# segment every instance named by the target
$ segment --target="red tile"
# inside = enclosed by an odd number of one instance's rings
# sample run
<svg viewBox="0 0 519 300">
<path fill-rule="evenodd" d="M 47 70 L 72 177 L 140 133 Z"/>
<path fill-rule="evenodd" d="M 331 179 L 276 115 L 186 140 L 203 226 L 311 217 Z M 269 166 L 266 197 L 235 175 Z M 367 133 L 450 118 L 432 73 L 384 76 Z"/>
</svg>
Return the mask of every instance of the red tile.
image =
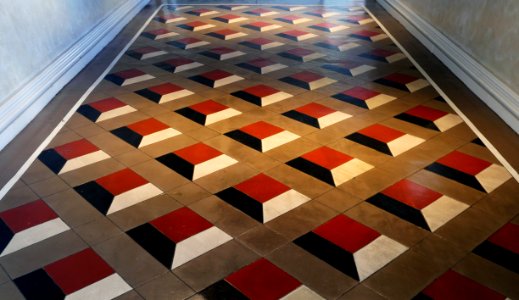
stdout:
<svg viewBox="0 0 519 300">
<path fill-rule="evenodd" d="M 249 40 L 250 43 L 258 45 L 264 45 L 272 43 L 274 41 L 264 38 L 257 38 Z"/>
<path fill-rule="evenodd" d="M 118 108 L 122 107 L 127 105 L 127 104 L 117 99 L 112 97 L 113 98 L 108 98 L 104 99 L 91 103 L 87 104 L 96 110 L 102 113 L 105 112 Z"/>
<path fill-rule="evenodd" d="M 508 223 L 491 236 L 488 240 L 493 243 L 504 248 L 509 250 L 519 255 L 519 225 L 511 223 Z"/>
<path fill-rule="evenodd" d="M 260 68 L 266 67 L 272 65 L 276 63 L 272 61 L 267 59 L 262 58 L 258 58 L 247 62 L 247 64 L 248 64 L 255 67 Z"/>
<path fill-rule="evenodd" d="M 449 154 L 439 159 L 437 162 L 444 165 L 455 169 L 474 176 L 481 172 L 483 170 L 489 167 L 491 163 L 481 159 L 462 153 L 458 151 L 454 151 Z"/>
<path fill-rule="evenodd" d="M 114 75 L 121 78 L 126 79 L 128 79 L 136 77 L 143 75 L 147 74 L 146 73 L 137 69 L 130 69 L 128 70 L 120 71 L 112 74 Z"/>
<path fill-rule="evenodd" d="M 87 140 L 86 139 L 82 139 L 77 141 L 71 142 L 54 148 L 54 150 L 60 154 L 64 159 L 68 160 L 82 156 L 99 150 L 99 148 Z"/>
<path fill-rule="evenodd" d="M 295 111 L 299 112 L 312 117 L 315 118 L 320 118 L 329 114 L 336 112 L 336 110 L 334 110 L 323 105 L 313 102 L 295 109 Z"/>
<path fill-rule="evenodd" d="M 210 49 L 209 51 L 215 54 L 221 55 L 229 53 L 231 53 L 237 51 L 229 48 L 223 47 L 218 47 L 216 48 Z"/>
<path fill-rule="evenodd" d="M 433 299 L 445 300 L 464 299 L 483 299 L 487 300 L 500 299 L 505 299 L 505 297 L 496 292 L 456 272 L 449 270 L 421 292 Z"/>
<path fill-rule="evenodd" d="M 312 54 L 316 52 L 314 51 L 302 48 L 295 48 L 287 51 L 285 52 L 296 56 L 298 56 L 303 57 Z"/>
<path fill-rule="evenodd" d="M 261 203 L 263 203 L 291 189 L 282 183 L 270 177 L 263 174 L 259 174 L 233 187 L 246 194 Z"/>
<path fill-rule="evenodd" d="M 160 35 L 169 33 L 172 32 L 166 29 L 160 28 L 162 29 L 158 29 L 149 31 L 146 32 L 152 35 Z"/>
<path fill-rule="evenodd" d="M 233 34 L 238 33 L 238 31 L 236 31 L 229 29 L 224 29 L 216 31 L 215 31 L 212 33 L 219 35 L 225 36 Z"/>
<path fill-rule="evenodd" d="M 196 165 L 209 160 L 216 157 L 220 156 L 222 153 L 217 150 L 202 143 L 198 143 L 191 146 L 178 150 L 174 152 L 175 154 L 189 162 L 194 165 Z"/>
<path fill-rule="evenodd" d="M 231 14 L 227 14 L 225 15 L 217 17 L 219 18 L 229 20 L 240 18 L 241 18 L 240 16 Z"/>
<path fill-rule="evenodd" d="M 162 63 L 170 65 L 176 67 L 188 64 L 195 62 L 194 60 L 187 58 L 181 57 L 177 57 L 179 58 L 175 58 L 163 61 Z"/>
<path fill-rule="evenodd" d="M 243 293 L 247 297 L 253 300 L 276 300 L 281 298 L 297 288 L 301 285 L 300 282 L 264 258 L 262 258 L 257 261 L 228 276 L 225 280 Z"/>
<path fill-rule="evenodd" d="M 152 225 L 163 234 L 176 243 L 180 242 L 213 226 L 210 222 L 197 214 L 187 207 L 183 207 L 167 214 L 152 221 L 149 223 Z"/>
<path fill-rule="evenodd" d="M 366 30 L 362 30 L 360 31 L 354 32 L 353 34 L 366 37 L 370 37 L 375 36 L 380 34 L 381 33 Z"/>
<path fill-rule="evenodd" d="M 285 16 L 278 19 L 280 19 L 284 20 L 291 21 L 297 20 L 302 18 L 302 17 L 294 15 L 287 15 L 289 16 Z"/>
<path fill-rule="evenodd" d="M 113 195 L 118 195 L 148 183 L 148 181 L 130 169 L 127 168 L 108 175 L 95 180 L 96 182 Z"/>
<path fill-rule="evenodd" d="M 384 79 L 395 82 L 401 84 L 407 84 L 417 80 L 418 78 L 408 75 L 399 73 L 395 73 L 384 77 Z"/>
<path fill-rule="evenodd" d="M 16 233 L 37 225 L 38 225 L 58 217 L 56 213 L 42 200 L 37 200 L 0 213 L 0 219 L 2 219 L 10 229 Z"/>
<path fill-rule="evenodd" d="M 279 90 L 270 87 L 265 85 L 257 85 L 244 89 L 243 91 L 249 94 L 262 98 L 279 92 Z"/>
<path fill-rule="evenodd" d="M 228 107 L 212 100 L 206 100 L 206 101 L 193 105 L 190 106 L 190 108 L 204 115 L 208 115 L 214 113 L 227 109 Z"/>
<path fill-rule="evenodd" d="M 312 231 L 315 233 L 347 251 L 354 254 L 356 252 L 380 236 L 380 234 L 374 230 L 344 215 L 340 215 L 320 226 Z"/>
<path fill-rule="evenodd" d="M 100 257 L 91 249 L 89 248 L 46 266 L 44 269 L 54 281 L 63 291 L 67 295 L 79 290 L 104 278 L 114 273 L 113 269 Z"/>
<path fill-rule="evenodd" d="M 399 53 L 399 52 L 382 49 L 375 49 L 367 53 L 372 55 L 374 56 L 385 57 L 386 57 Z"/>
<path fill-rule="evenodd" d="M 434 121 L 448 114 L 448 113 L 443 111 L 428 107 L 420 105 L 419 105 L 405 112 L 407 114 L 418 117 L 425 120 Z"/>
<path fill-rule="evenodd" d="M 169 126 L 153 118 L 149 118 L 149 119 L 144 120 L 125 126 L 128 128 L 142 136 L 145 136 L 156 132 L 162 130 L 169 128 L 171 128 Z"/>
<path fill-rule="evenodd" d="M 336 24 L 330 23 L 324 22 L 326 23 L 320 23 L 313 26 L 318 27 L 328 28 L 329 29 L 337 26 Z"/>
<path fill-rule="evenodd" d="M 263 121 L 259 121 L 259 122 L 254 123 L 241 128 L 239 130 L 243 132 L 257 138 L 261 140 L 263 139 L 284 131 L 285 130 L 281 128 L 268 123 Z"/>
<path fill-rule="evenodd" d="M 248 12 L 250 13 L 260 15 L 260 14 L 267 13 L 271 12 L 271 10 L 264 9 L 262 8 L 257 8 L 259 9 L 255 9 Z"/>
<path fill-rule="evenodd" d="M 405 135 L 405 133 L 383 125 L 377 124 L 373 125 L 365 128 L 357 132 L 359 133 L 385 143 L 388 143 L 396 139 Z"/>
<path fill-rule="evenodd" d="M 177 40 L 177 42 L 188 45 L 194 43 L 200 42 L 201 40 L 196 38 L 188 37 L 186 38 L 184 38 Z"/>
<path fill-rule="evenodd" d="M 442 196 L 442 194 L 427 188 L 423 186 L 405 179 L 400 181 L 386 189 L 382 191 L 383 194 L 406 204 L 419 210 L 421 210 Z"/>
<path fill-rule="evenodd" d="M 374 97 L 379 95 L 381 94 L 377 92 L 372 90 L 366 89 L 362 87 L 356 87 L 349 90 L 343 92 L 343 94 L 359 99 L 364 100 L 366 100 Z"/>
<path fill-rule="evenodd" d="M 259 28 L 272 25 L 272 23 L 262 22 L 263 21 L 259 21 L 257 22 L 253 22 L 247 25 L 249 25 L 253 27 L 259 27 Z"/>
<path fill-rule="evenodd" d="M 194 21 L 192 22 L 191 22 L 184 24 L 185 26 L 195 28 L 195 27 L 204 26 L 208 24 L 208 23 L 203 22 L 199 21 Z"/>
<path fill-rule="evenodd" d="M 170 83 L 165 83 L 163 84 L 147 88 L 149 90 L 159 95 L 163 95 L 179 91 L 184 90 L 184 88 L 178 86 Z"/>
<path fill-rule="evenodd" d="M 131 50 L 137 53 L 144 54 L 156 52 L 161 50 L 155 47 L 147 46 L 148 47 L 143 47 Z"/>
<path fill-rule="evenodd" d="M 291 78 L 308 83 L 310 83 L 320 79 L 324 78 L 323 76 L 318 74 L 307 71 L 302 71 L 304 72 L 297 73 L 290 76 Z"/>
<path fill-rule="evenodd" d="M 301 156 L 302 158 L 321 166 L 329 170 L 331 170 L 349 161 L 353 158 L 345 154 L 325 146 L 307 153 Z"/>
<path fill-rule="evenodd" d="M 297 30 L 288 30 L 290 31 L 283 32 L 283 34 L 295 37 L 297 37 L 308 34 L 308 32 Z"/>
<path fill-rule="evenodd" d="M 214 81 L 226 78 L 233 75 L 231 73 L 221 70 L 216 70 L 208 72 L 207 72 L 200 75 L 201 76 L 213 81 Z"/>
</svg>

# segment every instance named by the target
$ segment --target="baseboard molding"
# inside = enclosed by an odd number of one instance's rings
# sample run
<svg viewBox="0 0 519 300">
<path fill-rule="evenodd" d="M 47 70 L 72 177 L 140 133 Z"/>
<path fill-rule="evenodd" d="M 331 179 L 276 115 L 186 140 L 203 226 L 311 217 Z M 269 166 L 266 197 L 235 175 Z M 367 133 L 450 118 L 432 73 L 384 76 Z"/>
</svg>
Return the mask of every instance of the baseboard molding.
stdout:
<svg viewBox="0 0 519 300">
<path fill-rule="evenodd" d="M 441 32 L 397 0 L 376 0 L 383 7 L 426 47 L 436 56 L 486 104 L 495 112 L 517 133 L 519 133 L 519 95 L 499 79 Z"/>
<path fill-rule="evenodd" d="M 71 80 L 104 48 L 150 0 L 128 0 L 109 14 L 84 36 L 71 46 L 41 72 L 14 94 L 7 98 L 0 107 L 0 151 L 15 137 L 24 129 L 67 83 Z"/>
</svg>

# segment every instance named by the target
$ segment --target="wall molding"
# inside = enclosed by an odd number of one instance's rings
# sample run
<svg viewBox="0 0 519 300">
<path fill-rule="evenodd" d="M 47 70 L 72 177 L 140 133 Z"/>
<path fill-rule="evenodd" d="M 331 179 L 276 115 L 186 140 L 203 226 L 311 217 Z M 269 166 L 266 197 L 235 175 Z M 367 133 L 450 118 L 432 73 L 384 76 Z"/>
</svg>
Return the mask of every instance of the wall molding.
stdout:
<svg viewBox="0 0 519 300">
<path fill-rule="evenodd" d="M 128 0 L 110 13 L 81 38 L 72 45 L 21 88 L 6 98 L 0 106 L 0 151 L 25 128 L 65 85 L 75 77 L 128 23 L 150 0 Z"/>
<path fill-rule="evenodd" d="M 498 78 L 445 35 L 406 6 L 401 3 L 397 0 L 376 0 L 385 9 L 396 19 L 437 57 L 488 106 L 496 113 L 517 133 L 519 133 L 519 95 Z"/>
</svg>

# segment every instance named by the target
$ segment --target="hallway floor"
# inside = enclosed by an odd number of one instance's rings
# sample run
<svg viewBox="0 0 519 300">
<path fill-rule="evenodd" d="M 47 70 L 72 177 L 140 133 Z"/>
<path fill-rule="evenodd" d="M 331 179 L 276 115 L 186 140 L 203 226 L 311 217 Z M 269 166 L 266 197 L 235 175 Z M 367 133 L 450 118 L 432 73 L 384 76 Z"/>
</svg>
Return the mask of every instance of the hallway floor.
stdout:
<svg viewBox="0 0 519 300">
<path fill-rule="evenodd" d="M 0 203 L 0 299 L 112 299 L 413 299 L 519 299 L 519 184 L 424 77 L 365 9 L 354 2 L 345 6 L 207 5 L 163 6 L 63 128 Z"/>
</svg>

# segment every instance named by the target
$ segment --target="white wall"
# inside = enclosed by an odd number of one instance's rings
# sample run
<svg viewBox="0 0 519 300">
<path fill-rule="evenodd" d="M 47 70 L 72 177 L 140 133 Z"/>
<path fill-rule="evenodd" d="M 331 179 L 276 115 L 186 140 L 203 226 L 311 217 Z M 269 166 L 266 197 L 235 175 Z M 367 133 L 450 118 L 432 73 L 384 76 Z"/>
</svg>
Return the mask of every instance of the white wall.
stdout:
<svg viewBox="0 0 519 300">
<path fill-rule="evenodd" d="M 73 78 L 135 15 L 150 0 L 0 0 L 0 150 L 25 127 L 65 84 Z"/>
</svg>

